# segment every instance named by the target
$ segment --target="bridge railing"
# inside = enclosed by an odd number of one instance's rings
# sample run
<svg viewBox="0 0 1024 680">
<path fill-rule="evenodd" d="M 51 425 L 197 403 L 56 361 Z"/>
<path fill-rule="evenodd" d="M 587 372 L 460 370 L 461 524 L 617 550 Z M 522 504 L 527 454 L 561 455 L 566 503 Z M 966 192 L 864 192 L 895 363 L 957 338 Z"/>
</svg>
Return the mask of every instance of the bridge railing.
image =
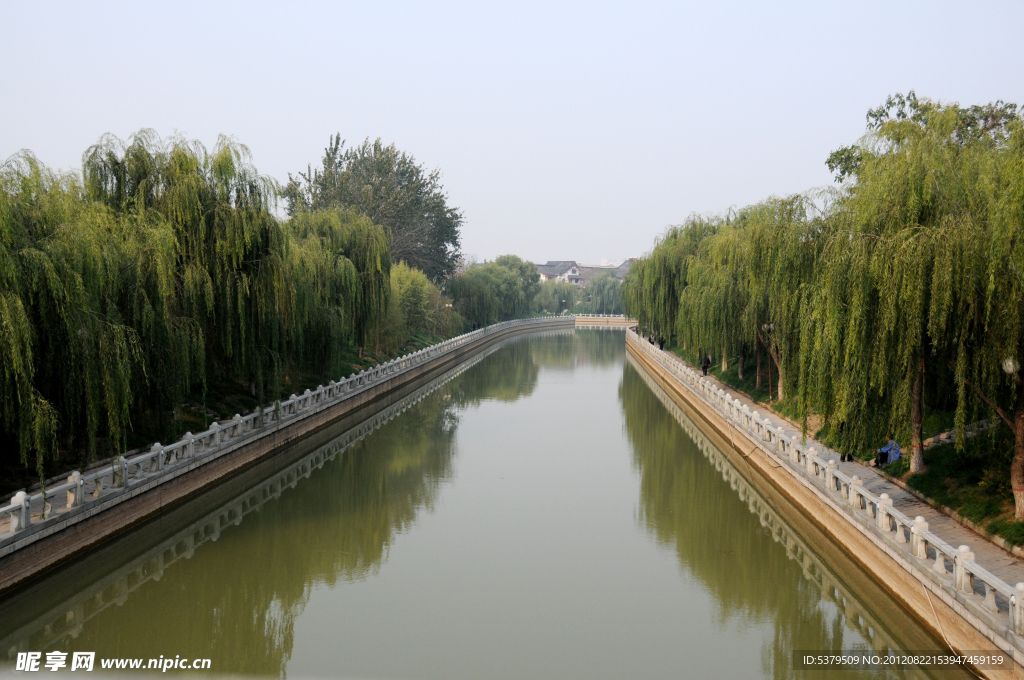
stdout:
<svg viewBox="0 0 1024 680">
<path fill-rule="evenodd" d="M 542 326 L 565 321 L 568 317 L 539 317 L 506 321 L 472 331 L 329 383 L 255 410 L 244 416 L 236 414 L 230 419 L 212 423 L 208 430 L 195 434 L 187 431 L 180 440 L 166 445 L 158 442 L 145 451 L 137 451 L 113 458 L 109 465 L 84 473 L 76 470 L 69 473 L 67 481 L 31 494 L 21 491 L 15 494 L 6 506 L 0 506 L 0 557 L 22 546 L 26 535 L 86 512 L 110 498 L 132 491 L 149 482 L 167 481 L 199 462 L 206 463 L 235 448 L 240 441 L 258 437 L 267 427 L 307 416 L 435 359 L 488 336 L 522 326 Z"/>
<path fill-rule="evenodd" d="M 965 545 L 954 547 L 929 530 L 928 523 L 920 516 L 912 518 L 893 507 L 893 501 L 885 492 L 877 495 L 865 489 L 858 475 L 848 475 L 838 470 L 836 452 L 823 447 L 821 452 L 803 442 L 801 437 L 787 436 L 782 428 L 716 386 L 676 357 L 659 349 L 629 329 L 627 338 L 695 395 L 737 429 L 745 433 L 759 448 L 787 466 L 790 471 L 826 492 L 837 505 L 848 510 L 847 517 L 868 527 L 917 566 L 922 574 L 931 574 L 934 582 L 1003 637 L 1016 645 L 1015 658 L 1021 661 L 1024 645 L 1024 583 L 1010 585 L 975 562 L 975 554 Z"/>
</svg>

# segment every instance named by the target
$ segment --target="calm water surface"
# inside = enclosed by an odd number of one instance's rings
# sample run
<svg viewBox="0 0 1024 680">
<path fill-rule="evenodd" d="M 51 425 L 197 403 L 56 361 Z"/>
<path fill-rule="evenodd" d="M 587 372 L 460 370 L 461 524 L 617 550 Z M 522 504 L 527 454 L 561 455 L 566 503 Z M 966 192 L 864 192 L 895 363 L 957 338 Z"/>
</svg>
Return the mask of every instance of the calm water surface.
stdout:
<svg viewBox="0 0 1024 680">
<path fill-rule="evenodd" d="M 823 677 L 792 670 L 792 649 L 942 648 L 803 519 L 756 480 L 747 480 L 629 359 L 621 331 L 582 329 L 509 340 L 457 375 L 443 376 L 391 408 L 392 418 L 357 441 L 349 423 L 316 441 L 302 444 L 0 604 L 0 653 L 22 650 L 96 651 L 98 657 L 208 656 L 216 673 L 302 677 L 405 678 L 677 678 Z M 888 677 L 926 677 L 909 672 Z"/>
</svg>

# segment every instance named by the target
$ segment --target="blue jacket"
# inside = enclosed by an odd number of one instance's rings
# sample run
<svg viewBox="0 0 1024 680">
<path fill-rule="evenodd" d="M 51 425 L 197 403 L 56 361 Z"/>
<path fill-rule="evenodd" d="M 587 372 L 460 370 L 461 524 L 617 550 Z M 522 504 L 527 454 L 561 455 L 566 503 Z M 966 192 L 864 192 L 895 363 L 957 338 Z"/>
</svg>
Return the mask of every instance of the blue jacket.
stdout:
<svg viewBox="0 0 1024 680">
<path fill-rule="evenodd" d="M 888 453 L 889 455 L 887 462 L 888 464 L 900 459 L 901 455 L 900 447 L 894 439 L 890 439 L 888 443 L 882 448 L 877 451 L 879 453 Z"/>
</svg>

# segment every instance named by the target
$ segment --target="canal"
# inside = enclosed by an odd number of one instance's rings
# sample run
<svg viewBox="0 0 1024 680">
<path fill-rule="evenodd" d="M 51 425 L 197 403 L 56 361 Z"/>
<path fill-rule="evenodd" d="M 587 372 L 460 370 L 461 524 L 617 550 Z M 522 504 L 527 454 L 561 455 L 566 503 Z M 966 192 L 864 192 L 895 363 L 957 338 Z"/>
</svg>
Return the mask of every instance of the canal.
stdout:
<svg viewBox="0 0 1024 680">
<path fill-rule="evenodd" d="M 793 650 L 938 650 L 944 648 L 791 506 L 708 438 L 626 354 L 623 331 L 577 328 L 514 338 L 408 393 L 369 420 L 347 422 L 270 459 L 0 602 L 0 651 L 95 651 L 98 658 L 210 657 L 213 673 L 302 677 L 377 678 L 516 678 L 843 677 L 793 669 Z M 879 674 L 851 673 L 848 677 L 933 677 L 921 671 L 903 670 Z"/>
</svg>

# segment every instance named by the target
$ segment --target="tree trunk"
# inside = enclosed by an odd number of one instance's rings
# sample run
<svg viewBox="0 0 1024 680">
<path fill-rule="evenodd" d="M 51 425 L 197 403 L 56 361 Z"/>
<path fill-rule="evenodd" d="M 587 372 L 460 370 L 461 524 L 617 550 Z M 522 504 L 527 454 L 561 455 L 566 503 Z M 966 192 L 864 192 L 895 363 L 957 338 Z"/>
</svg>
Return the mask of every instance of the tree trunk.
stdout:
<svg viewBox="0 0 1024 680">
<path fill-rule="evenodd" d="M 1011 482 L 1015 503 L 1015 519 L 1019 520 L 1024 519 L 1024 407 L 1018 407 L 1014 415 L 1015 445 L 1015 455 L 1011 467 Z"/>
<path fill-rule="evenodd" d="M 774 362 L 778 373 L 778 379 L 777 398 L 780 402 L 784 400 L 784 370 L 781 361 L 781 351 L 773 352 L 770 346 L 765 348 L 769 356 L 770 361 Z M 770 364 L 769 366 L 769 376 L 770 374 Z"/>
<path fill-rule="evenodd" d="M 738 376 L 739 380 L 744 380 L 744 361 L 745 359 L 743 346 L 741 345 L 738 356 Z"/>
<path fill-rule="evenodd" d="M 923 424 L 922 405 L 923 382 L 925 366 L 923 358 L 921 359 L 914 383 L 912 397 L 912 419 L 910 471 L 915 474 L 924 470 L 922 428 Z"/>
<path fill-rule="evenodd" d="M 760 389 L 762 385 L 763 374 L 762 365 L 762 353 L 760 343 L 757 343 L 755 347 L 756 374 L 755 381 L 755 390 Z"/>
<path fill-rule="evenodd" d="M 1018 382 L 1017 393 L 1017 407 L 1012 415 L 1013 428 L 1015 437 L 1015 454 L 1011 466 L 1011 483 L 1015 504 L 1015 519 L 1020 520 L 1024 519 L 1024 405 L 1020 405 L 1024 397 L 1024 381 L 1015 375 Z M 1005 420 L 1010 420 L 1004 413 L 1000 412 Z"/>
<path fill-rule="evenodd" d="M 721 368 L 724 378 L 724 375 L 728 369 L 728 365 L 727 352 L 723 346 L 721 361 Z"/>
<path fill-rule="evenodd" d="M 778 378 L 777 397 L 780 402 L 784 400 L 785 396 L 784 391 L 784 370 L 781 361 L 777 360 Z"/>
</svg>

